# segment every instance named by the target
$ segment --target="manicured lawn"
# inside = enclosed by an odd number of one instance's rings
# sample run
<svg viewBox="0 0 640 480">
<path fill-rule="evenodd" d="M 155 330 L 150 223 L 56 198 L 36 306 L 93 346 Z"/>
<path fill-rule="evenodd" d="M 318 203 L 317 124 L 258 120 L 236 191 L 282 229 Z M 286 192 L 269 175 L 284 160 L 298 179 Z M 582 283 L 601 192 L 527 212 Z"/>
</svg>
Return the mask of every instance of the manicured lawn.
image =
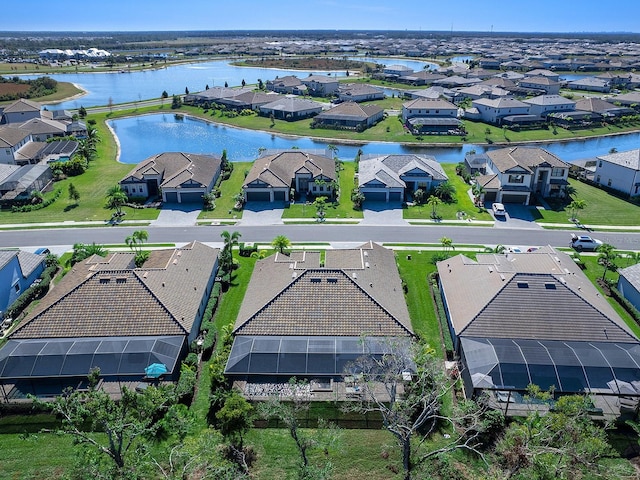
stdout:
<svg viewBox="0 0 640 480">
<path fill-rule="evenodd" d="M 354 188 L 355 162 L 345 161 L 342 169 L 339 174 L 340 194 L 339 201 L 335 204 L 328 204 L 325 214 L 327 219 L 350 218 L 359 219 L 363 218 L 363 212 L 360 210 L 354 210 L 351 198 L 351 192 Z M 316 218 L 316 209 L 312 204 L 295 203 L 286 207 L 283 213 L 283 218 Z"/>
<path fill-rule="evenodd" d="M 572 199 L 580 199 L 585 201 L 586 207 L 577 214 L 579 221 L 584 224 L 591 225 L 621 225 L 625 226 L 640 225 L 640 206 L 614 196 L 603 190 L 574 179 L 569 179 L 570 185 L 577 190 Z M 566 203 L 558 202 L 549 203 L 554 210 L 539 210 L 541 218 L 536 221 L 540 223 L 569 223 L 570 211 L 566 207 Z"/>
<path fill-rule="evenodd" d="M 437 206 L 437 214 L 441 219 L 450 220 L 454 220 L 458 219 L 458 212 L 464 212 L 466 219 L 470 218 L 478 220 L 492 220 L 491 215 L 485 210 L 474 206 L 468 191 L 472 188 L 455 172 L 456 164 L 441 164 L 448 177 L 450 182 L 456 189 L 456 202 L 450 203 L 442 203 Z M 407 207 L 403 212 L 403 218 L 408 219 L 431 219 L 432 207 L 426 204 L 416 206 Z"/>
<path fill-rule="evenodd" d="M 233 200 L 233 196 L 241 192 L 245 177 L 245 173 L 251 168 L 252 162 L 233 162 L 234 168 L 229 179 L 220 183 L 221 196 L 216 199 L 216 209 L 209 211 L 202 211 L 198 218 L 201 219 L 223 219 L 242 218 L 242 211 L 234 210 L 235 201 Z"/>
</svg>

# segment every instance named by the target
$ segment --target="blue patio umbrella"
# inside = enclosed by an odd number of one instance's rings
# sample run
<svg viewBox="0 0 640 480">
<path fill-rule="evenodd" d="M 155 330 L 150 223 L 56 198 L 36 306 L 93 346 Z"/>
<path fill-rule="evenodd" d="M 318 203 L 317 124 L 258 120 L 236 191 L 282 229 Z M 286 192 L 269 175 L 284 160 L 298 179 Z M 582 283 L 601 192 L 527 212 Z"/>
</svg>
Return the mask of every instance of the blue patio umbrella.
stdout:
<svg viewBox="0 0 640 480">
<path fill-rule="evenodd" d="M 166 365 L 159 363 L 154 363 L 145 368 L 145 373 L 147 377 L 153 378 L 157 378 L 169 372 Z"/>
</svg>

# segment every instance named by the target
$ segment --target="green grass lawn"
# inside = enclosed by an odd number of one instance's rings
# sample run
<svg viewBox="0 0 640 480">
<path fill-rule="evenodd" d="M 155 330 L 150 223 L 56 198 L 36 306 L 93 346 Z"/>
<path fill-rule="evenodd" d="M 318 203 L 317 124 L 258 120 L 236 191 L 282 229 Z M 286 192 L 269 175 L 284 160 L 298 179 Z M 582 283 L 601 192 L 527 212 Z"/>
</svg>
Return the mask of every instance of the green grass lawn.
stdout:
<svg viewBox="0 0 640 480">
<path fill-rule="evenodd" d="M 579 221 L 584 224 L 591 225 L 616 225 L 629 226 L 640 225 L 640 206 L 614 196 L 603 190 L 574 179 L 569 179 L 570 185 L 577 190 L 572 199 L 580 199 L 585 201 L 586 207 L 577 214 Z M 540 223 L 570 223 L 570 212 L 566 207 L 566 202 L 550 201 L 550 205 L 554 210 L 539 210 L 540 218 L 536 220 Z"/>
<path fill-rule="evenodd" d="M 216 199 L 216 209 L 209 211 L 202 211 L 197 219 L 225 219 L 242 218 L 242 211 L 234 210 L 235 201 L 233 199 L 234 195 L 242 191 L 242 184 L 244 183 L 245 173 L 251 168 L 252 162 L 233 162 L 234 168 L 229 179 L 220 183 L 221 196 Z"/>
<path fill-rule="evenodd" d="M 456 189 L 456 201 L 451 203 L 443 203 L 437 206 L 437 214 L 441 219 L 448 220 L 456 220 L 458 217 L 458 212 L 465 212 L 464 218 L 479 220 L 492 220 L 491 215 L 484 209 L 480 209 L 474 205 L 467 191 L 472 188 L 459 176 L 455 173 L 456 164 L 448 163 L 441 165 L 448 177 L 450 182 Z M 424 204 L 409 207 L 403 210 L 403 218 L 408 220 L 413 219 L 431 219 L 432 207 L 428 205 Z"/>
</svg>

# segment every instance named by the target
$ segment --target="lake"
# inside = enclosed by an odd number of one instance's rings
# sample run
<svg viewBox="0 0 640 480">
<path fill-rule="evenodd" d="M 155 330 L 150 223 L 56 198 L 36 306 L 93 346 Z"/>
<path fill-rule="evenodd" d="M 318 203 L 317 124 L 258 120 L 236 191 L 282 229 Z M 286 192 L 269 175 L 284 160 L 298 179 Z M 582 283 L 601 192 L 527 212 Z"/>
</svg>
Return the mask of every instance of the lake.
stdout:
<svg viewBox="0 0 640 480">
<path fill-rule="evenodd" d="M 164 152 L 172 152 L 203 153 L 221 155 L 223 149 L 227 150 L 228 158 L 232 161 L 253 161 L 258 156 L 260 148 L 273 149 L 287 149 L 295 146 L 301 149 L 325 149 L 329 143 L 309 138 L 288 138 L 265 132 L 240 129 L 189 117 L 178 119 L 172 113 L 147 115 L 108 121 L 117 136 L 121 147 L 120 162 L 135 164 L 153 155 Z M 418 153 L 432 155 L 441 163 L 457 163 L 463 160 L 465 154 L 471 150 L 482 152 L 495 147 L 470 144 L 453 147 L 416 147 L 384 142 L 370 142 L 357 145 L 343 145 L 333 142 L 339 148 L 338 157 L 348 162 L 354 159 L 360 147 L 365 154 L 389 154 Z M 640 133 L 631 133 L 609 137 L 601 137 L 560 143 L 556 142 L 541 145 L 566 162 L 607 154 L 612 147 L 622 151 L 636 149 L 640 143 Z"/>
</svg>

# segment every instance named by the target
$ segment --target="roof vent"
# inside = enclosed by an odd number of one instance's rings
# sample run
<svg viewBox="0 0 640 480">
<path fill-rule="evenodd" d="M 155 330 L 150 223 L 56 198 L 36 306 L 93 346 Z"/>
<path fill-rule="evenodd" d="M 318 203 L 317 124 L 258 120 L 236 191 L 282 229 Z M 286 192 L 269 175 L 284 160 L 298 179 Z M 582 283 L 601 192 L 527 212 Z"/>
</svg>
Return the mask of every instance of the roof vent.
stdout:
<svg viewBox="0 0 640 480">
<path fill-rule="evenodd" d="M 333 277 L 331 278 L 327 278 L 327 282 L 330 283 L 337 283 L 338 281 L 338 279 Z"/>
<path fill-rule="evenodd" d="M 292 273 L 291 278 L 294 279 L 296 278 L 297 274 L 295 271 L 293 272 Z"/>
<path fill-rule="evenodd" d="M 174 258 L 173 263 L 175 266 L 178 262 L 178 260 L 176 259 L 175 260 Z"/>
<path fill-rule="evenodd" d="M 368 257 L 368 252 L 366 251 L 364 251 L 363 254 L 365 257 Z"/>
<path fill-rule="evenodd" d="M 182 251 L 180 250 L 178 250 L 176 254 L 178 257 L 181 256 Z"/>
<path fill-rule="evenodd" d="M 488 269 L 489 273 L 493 273 L 493 268 L 490 266 L 488 266 Z"/>
<path fill-rule="evenodd" d="M 505 277 L 501 272 L 500 277 L 502 281 L 505 281 Z"/>
<path fill-rule="evenodd" d="M 355 279 L 359 278 L 357 277 L 357 273 L 355 272 L 352 273 L 352 278 Z"/>
<path fill-rule="evenodd" d="M 556 289 L 556 284 L 552 282 L 545 282 L 545 288 L 548 289 Z"/>
<path fill-rule="evenodd" d="M 524 281 L 518 281 L 517 284 L 518 288 L 528 288 L 529 286 L 528 282 Z"/>
<path fill-rule="evenodd" d="M 366 268 L 370 268 L 370 266 L 369 262 L 365 262 L 365 266 Z"/>
<path fill-rule="evenodd" d="M 314 277 L 309 280 L 313 283 L 319 283 L 321 282 L 321 278 L 317 277 Z M 295 272 L 293 274 L 295 277 Z"/>
<path fill-rule="evenodd" d="M 147 279 L 146 278 L 148 277 L 148 273 L 150 272 L 146 271 L 145 271 L 143 275 L 143 278 Z"/>
</svg>

